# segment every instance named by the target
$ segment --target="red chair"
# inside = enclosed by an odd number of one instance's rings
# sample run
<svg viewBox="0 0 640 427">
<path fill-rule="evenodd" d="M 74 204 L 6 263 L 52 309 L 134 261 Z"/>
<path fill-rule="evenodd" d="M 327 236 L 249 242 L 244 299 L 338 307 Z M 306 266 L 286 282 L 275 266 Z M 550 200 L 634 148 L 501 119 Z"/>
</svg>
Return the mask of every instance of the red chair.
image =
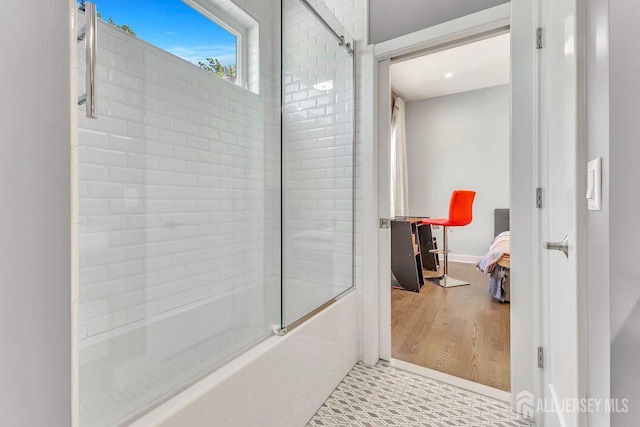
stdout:
<svg viewBox="0 0 640 427">
<path fill-rule="evenodd" d="M 448 227 L 457 226 L 465 226 L 471 223 L 472 219 L 472 207 L 476 192 L 467 190 L 455 190 L 451 195 L 448 218 L 444 219 L 423 219 L 421 224 L 436 225 L 443 226 L 443 246 L 442 250 L 433 250 L 431 252 L 444 254 L 443 267 L 443 274 L 438 280 L 437 284 L 443 287 L 450 287 L 468 285 L 471 283 L 448 276 L 448 241 L 447 237 Z"/>
</svg>

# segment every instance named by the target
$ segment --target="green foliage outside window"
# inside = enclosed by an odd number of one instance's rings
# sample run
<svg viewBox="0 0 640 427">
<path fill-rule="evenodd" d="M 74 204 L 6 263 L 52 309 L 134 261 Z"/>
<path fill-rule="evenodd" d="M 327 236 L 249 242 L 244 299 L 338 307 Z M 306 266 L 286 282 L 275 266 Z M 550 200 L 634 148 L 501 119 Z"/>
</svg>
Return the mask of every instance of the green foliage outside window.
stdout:
<svg viewBox="0 0 640 427">
<path fill-rule="evenodd" d="M 132 28 L 125 24 L 118 24 L 114 21 L 112 17 L 108 17 L 107 21 L 106 22 L 116 27 L 129 34 L 134 36 L 136 35 Z M 78 0 L 78 10 L 83 11 L 84 13 L 86 5 L 86 0 Z M 104 21 L 101 14 L 98 11 L 97 16 L 98 18 Z"/>
<path fill-rule="evenodd" d="M 206 63 L 199 61 L 198 64 L 201 68 L 210 72 L 220 77 L 232 77 L 234 80 L 237 76 L 237 68 L 236 64 L 231 65 L 227 66 L 222 65 L 218 59 L 214 58 L 206 58 Z"/>
</svg>

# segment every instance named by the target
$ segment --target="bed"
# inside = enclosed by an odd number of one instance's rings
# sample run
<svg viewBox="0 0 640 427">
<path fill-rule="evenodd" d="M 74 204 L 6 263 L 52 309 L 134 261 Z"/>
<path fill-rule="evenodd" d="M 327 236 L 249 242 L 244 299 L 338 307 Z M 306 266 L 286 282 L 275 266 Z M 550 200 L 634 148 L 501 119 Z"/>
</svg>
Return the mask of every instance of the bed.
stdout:
<svg viewBox="0 0 640 427">
<path fill-rule="evenodd" d="M 510 226 L 509 209 L 495 209 L 494 214 L 494 238 L 489 248 L 488 253 L 475 265 L 484 273 L 491 276 L 489 291 L 494 298 L 501 302 L 510 302 Z"/>
</svg>

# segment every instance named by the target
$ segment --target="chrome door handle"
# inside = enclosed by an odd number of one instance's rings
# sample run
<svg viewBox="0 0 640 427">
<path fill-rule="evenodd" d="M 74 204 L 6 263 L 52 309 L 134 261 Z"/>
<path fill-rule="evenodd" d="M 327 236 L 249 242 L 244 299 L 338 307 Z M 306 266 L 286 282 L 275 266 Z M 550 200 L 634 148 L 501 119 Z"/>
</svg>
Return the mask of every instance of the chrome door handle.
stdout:
<svg viewBox="0 0 640 427">
<path fill-rule="evenodd" d="M 569 251 L 569 243 L 568 245 L 569 239 L 567 234 L 563 240 L 564 241 L 558 242 L 543 242 L 543 245 L 544 249 L 551 250 L 556 250 L 560 251 L 564 253 L 566 257 L 568 257 Z"/>
</svg>

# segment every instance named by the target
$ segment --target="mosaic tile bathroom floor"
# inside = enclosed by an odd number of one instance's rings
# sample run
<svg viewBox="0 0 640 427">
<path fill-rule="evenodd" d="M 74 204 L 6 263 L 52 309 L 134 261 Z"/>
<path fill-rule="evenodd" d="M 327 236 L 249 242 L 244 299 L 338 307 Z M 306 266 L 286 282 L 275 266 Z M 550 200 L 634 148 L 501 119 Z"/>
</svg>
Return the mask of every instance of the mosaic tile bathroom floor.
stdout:
<svg viewBox="0 0 640 427">
<path fill-rule="evenodd" d="M 306 427 L 375 427 L 389 426 L 408 427 L 418 426 L 441 427 L 534 427 L 535 423 L 512 412 L 506 403 L 391 367 L 379 365 L 373 366 L 357 364 L 341 383 L 309 422 Z"/>
</svg>

